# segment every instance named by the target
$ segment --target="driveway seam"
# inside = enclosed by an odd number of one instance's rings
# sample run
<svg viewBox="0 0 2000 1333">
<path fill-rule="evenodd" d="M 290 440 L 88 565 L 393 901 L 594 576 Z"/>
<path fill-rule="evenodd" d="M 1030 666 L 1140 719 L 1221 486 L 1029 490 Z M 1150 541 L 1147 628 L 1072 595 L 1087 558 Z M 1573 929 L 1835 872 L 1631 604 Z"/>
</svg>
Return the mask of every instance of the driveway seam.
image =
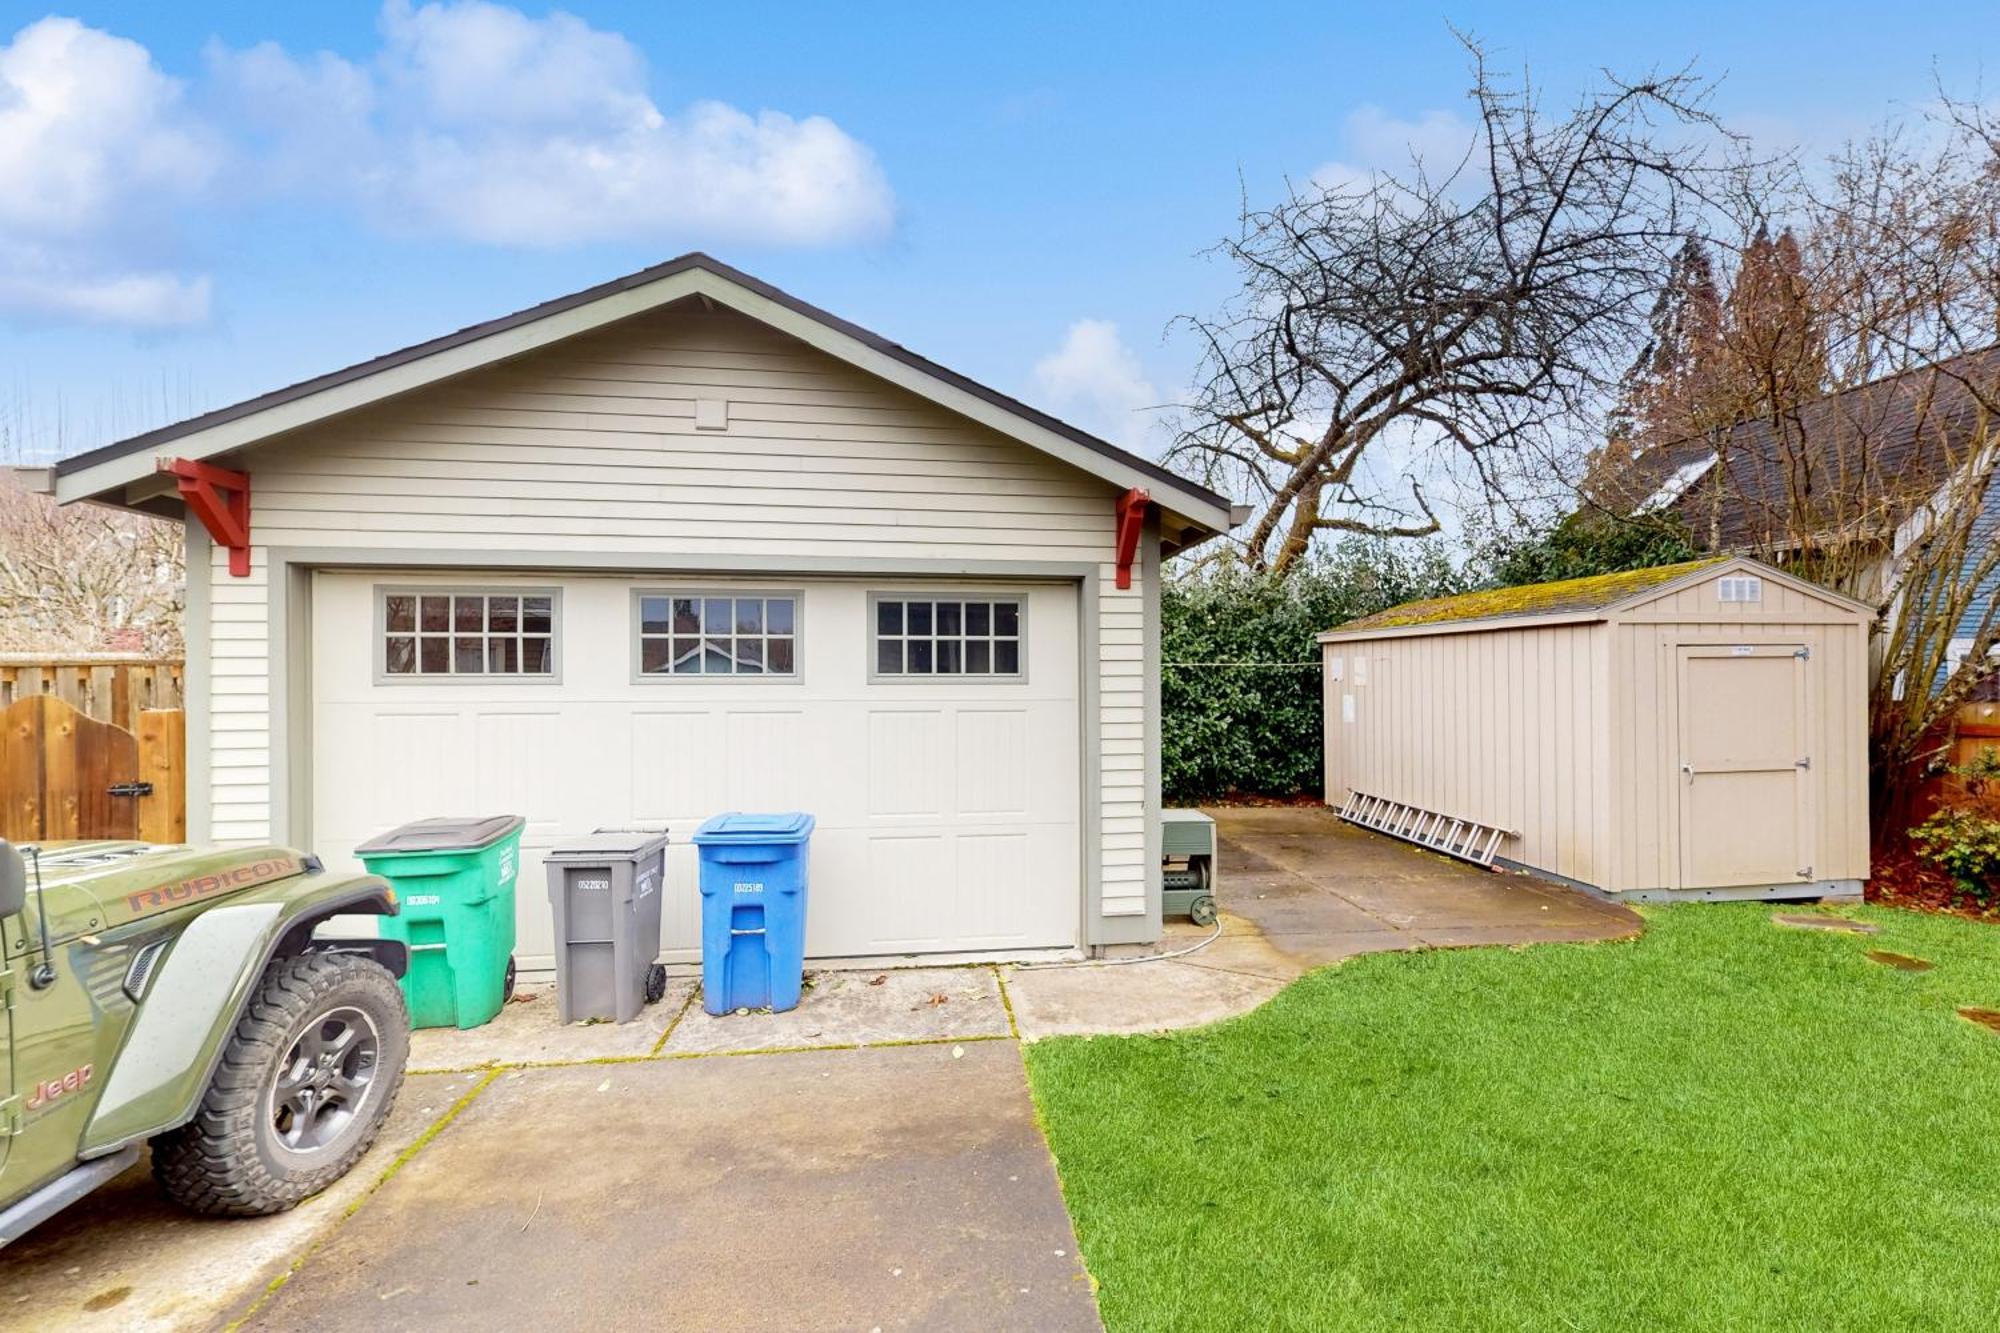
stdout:
<svg viewBox="0 0 2000 1333">
<path fill-rule="evenodd" d="M 813 1043 L 782 1046 L 738 1048 L 712 1051 L 662 1051 L 657 1054 L 613 1055 L 588 1057 L 571 1060 L 508 1060 L 453 1067 L 411 1069 L 412 1074 L 481 1074 L 533 1069 L 546 1069 L 662 1063 L 681 1060 L 805 1053 L 819 1051 L 869 1050 L 913 1046 L 929 1046 L 1019 1040 L 1018 1030 L 1005 1033 L 981 1033 L 844 1043 Z"/>
<path fill-rule="evenodd" d="M 376 1179 L 320 1232 L 285 1270 L 272 1280 L 242 1313 L 224 1326 L 224 1333 L 234 1333 L 258 1313 L 269 1300 L 296 1275 L 313 1256 L 396 1175 L 461 1114 L 473 1104 L 504 1070 L 492 1068 L 394 1158 Z"/>
<path fill-rule="evenodd" d="M 700 986 L 696 985 L 689 993 L 680 1009 L 670 1021 L 650 1052 L 651 1056 L 658 1057 L 700 993 Z"/>
<path fill-rule="evenodd" d="M 1020 1031 L 1003 971 L 1000 963 L 990 964 L 1008 1021 L 1009 1035 L 1018 1041 L 1020 1037 Z"/>
</svg>

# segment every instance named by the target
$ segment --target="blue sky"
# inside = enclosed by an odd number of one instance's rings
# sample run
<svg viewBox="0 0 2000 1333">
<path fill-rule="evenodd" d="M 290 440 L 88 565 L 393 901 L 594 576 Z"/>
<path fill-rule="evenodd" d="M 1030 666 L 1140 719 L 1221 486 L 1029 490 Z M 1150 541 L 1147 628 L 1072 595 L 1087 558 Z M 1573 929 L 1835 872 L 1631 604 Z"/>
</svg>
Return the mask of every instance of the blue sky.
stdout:
<svg viewBox="0 0 2000 1333">
<path fill-rule="evenodd" d="M 1405 142 L 1450 140 L 1464 111 L 1465 64 L 1447 23 L 1479 34 L 1504 68 L 1527 68 L 1552 102 L 1565 101 L 1602 66 L 1628 73 L 1692 60 L 1722 81 L 1717 108 L 1764 143 L 1827 146 L 1928 100 L 1936 80 L 1972 94 L 2000 25 L 1967 26 L 1964 4 L 1682 4 L 1349 4 L 665 5 L 214 5 L 178 2 L 0 8 L 0 453 L 70 452 L 701 248 L 963 371 L 1142 449 L 1156 443 L 1138 406 L 1172 398 L 1185 384 L 1192 351 L 1163 334 L 1176 314 L 1210 312 L 1229 292 L 1229 271 L 1198 253 L 1232 226 L 1240 184 L 1255 202 L 1331 163 L 1393 167 Z"/>
</svg>

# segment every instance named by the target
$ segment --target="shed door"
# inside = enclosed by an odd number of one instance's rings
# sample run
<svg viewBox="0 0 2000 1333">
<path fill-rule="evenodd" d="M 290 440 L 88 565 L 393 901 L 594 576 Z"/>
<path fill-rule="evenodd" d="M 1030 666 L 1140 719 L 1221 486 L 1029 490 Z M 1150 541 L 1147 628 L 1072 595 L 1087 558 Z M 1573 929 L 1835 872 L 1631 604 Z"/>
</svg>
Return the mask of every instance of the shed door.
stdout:
<svg viewBox="0 0 2000 1333">
<path fill-rule="evenodd" d="M 1679 654 L 1681 888 L 1696 889 L 1782 884 L 1810 877 L 1809 762 L 1807 752 L 1806 655 L 1800 644 L 1681 647 Z"/>
</svg>

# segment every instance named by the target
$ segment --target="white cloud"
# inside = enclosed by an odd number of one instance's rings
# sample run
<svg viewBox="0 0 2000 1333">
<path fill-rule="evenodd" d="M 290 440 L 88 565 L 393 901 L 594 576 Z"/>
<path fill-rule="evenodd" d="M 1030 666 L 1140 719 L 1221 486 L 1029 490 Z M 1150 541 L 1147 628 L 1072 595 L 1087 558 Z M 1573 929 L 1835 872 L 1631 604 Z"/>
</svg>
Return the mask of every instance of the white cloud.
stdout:
<svg viewBox="0 0 2000 1333">
<path fill-rule="evenodd" d="M 1414 119 L 1399 118 L 1374 105 L 1363 105 L 1349 114 L 1343 124 L 1343 157 L 1320 166 L 1311 173 L 1310 182 L 1323 189 L 1366 188 L 1378 174 L 1400 174 L 1417 162 L 1437 181 L 1457 170 L 1479 137 L 1476 127 L 1455 113 L 1441 109 L 1430 109 Z"/>
<path fill-rule="evenodd" d="M 192 89 L 161 71 L 143 45 L 62 17 L 40 19 L 0 46 L 0 315 L 163 328 L 199 323 L 209 316 L 212 282 L 173 253 L 188 208 L 304 198 L 356 213 L 379 230 L 502 245 L 552 246 L 608 240 L 813 246 L 879 238 L 894 227 L 895 200 L 873 152 L 828 119 L 703 101 L 669 113 L 649 96 L 647 58 L 630 40 L 560 11 L 538 19 L 489 0 L 389 1 L 381 12 L 379 50 L 358 63 L 327 51 L 298 56 L 271 42 L 240 50 L 211 45 L 204 78 Z"/>
<path fill-rule="evenodd" d="M 349 200 L 382 229 L 507 245 L 553 245 L 617 239 L 817 245 L 878 238 L 894 226 L 894 197 L 871 151 L 825 117 L 741 109 L 711 100 L 668 114 L 649 97 L 645 56 L 627 39 L 560 12 L 538 19 L 484 0 L 447 0 L 415 7 L 392 0 L 382 14 L 383 47 L 368 64 L 355 64 L 326 53 L 299 60 L 271 43 L 241 51 L 212 49 L 208 58 L 215 82 L 243 121 L 266 127 L 259 167 L 279 189 L 308 185 Z"/>
<path fill-rule="evenodd" d="M 1032 373 L 1036 405 L 1124 447 L 1137 448 L 1154 423 L 1148 411 L 1163 401 L 1133 352 L 1125 345 L 1113 321 L 1081 318 L 1070 326 L 1060 347 L 1036 363 Z"/>
<path fill-rule="evenodd" d="M 65 18 L 51 17 L 22 28 L 0 52 L 0 312 L 156 327 L 200 322 L 208 314 L 208 278 L 176 274 L 152 258 L 170 231 L 173 211 L 207 187 L 221 160 L 213 139 L 183 106 L 182 85 L 157 69 L 145 47 Z"/>
</svg>

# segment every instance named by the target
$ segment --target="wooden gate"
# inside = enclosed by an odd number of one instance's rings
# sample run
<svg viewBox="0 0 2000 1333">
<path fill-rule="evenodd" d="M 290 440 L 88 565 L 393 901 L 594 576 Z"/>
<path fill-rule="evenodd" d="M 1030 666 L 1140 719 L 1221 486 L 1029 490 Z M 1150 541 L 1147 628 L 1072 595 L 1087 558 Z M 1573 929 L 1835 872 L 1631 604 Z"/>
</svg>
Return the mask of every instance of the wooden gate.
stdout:
<svg viewBox="0 0 2000 1333">
<path fill-rule="evenodd" d="M 172 843 L 185 840 L 184 715 L 178 710 L 141 710 L 136 733 L 87 716 L 53 694 L 18 699 L 0 712 L 0 835 L 17 842 L 110 838 Z"/>
</svg>

